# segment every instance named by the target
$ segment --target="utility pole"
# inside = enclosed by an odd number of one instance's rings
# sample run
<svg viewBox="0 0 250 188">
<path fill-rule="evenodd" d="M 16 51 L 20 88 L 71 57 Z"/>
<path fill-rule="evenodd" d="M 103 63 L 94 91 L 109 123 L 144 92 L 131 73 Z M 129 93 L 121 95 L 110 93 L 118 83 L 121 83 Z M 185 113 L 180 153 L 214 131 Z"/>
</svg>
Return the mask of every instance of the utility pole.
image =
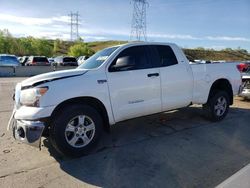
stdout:
<svg viewBox="0 0 250 188">
<path fill-rule="evenodd" d="M 75 41 L 75 40 L 79 39 L 79 29 L 78 31 L 79 23 L 79 18 L 80 16 L 78 12 L 74 13 L 71 12 L 69 15 L 70 19 L 70 26 L 71 30 L 70 33 L 70 37 L 71 41 Z"/>
<path fill-rule="evenodd" d="M 131 28 L 130 40 L 132 41 L 133 40 L 141 41 L 142 40 L 147 41 L 147 29 L 146 16 L 147 6 L 149 6 L 147 0 L 132 0 L 133 2 L 133 12 Z"/>
</svg>

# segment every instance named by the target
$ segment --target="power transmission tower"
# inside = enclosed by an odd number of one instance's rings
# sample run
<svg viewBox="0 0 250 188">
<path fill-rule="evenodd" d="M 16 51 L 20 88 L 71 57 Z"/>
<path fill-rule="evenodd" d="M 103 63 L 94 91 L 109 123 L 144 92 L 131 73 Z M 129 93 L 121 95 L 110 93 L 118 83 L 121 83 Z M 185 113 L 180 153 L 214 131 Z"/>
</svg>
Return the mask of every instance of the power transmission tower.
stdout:
<svg viewBox="0 0 250 188">
<path fill-rule="evenodd" d="M 79 23 L 79 18 L 80 16 L 78 12 L 74 13 L 71 12 L 69 15 L 70 17 L 70 22 L 71 30 L 70 35 L 71 41 L 73 41 L 79 39 L 79 29 L 78 31 Z"/>
<path fill-rule="evenodd" d="M 133 2 L 133 16 L 132 20 L 131 29 L 130 40 L 135 40 L 140 41 L 142 40 L 147 41 L 147 31 L 146 14 L 147 6 L 149 5 L 147 1 L 148 0 L 132 0 Z"/>
</svg>

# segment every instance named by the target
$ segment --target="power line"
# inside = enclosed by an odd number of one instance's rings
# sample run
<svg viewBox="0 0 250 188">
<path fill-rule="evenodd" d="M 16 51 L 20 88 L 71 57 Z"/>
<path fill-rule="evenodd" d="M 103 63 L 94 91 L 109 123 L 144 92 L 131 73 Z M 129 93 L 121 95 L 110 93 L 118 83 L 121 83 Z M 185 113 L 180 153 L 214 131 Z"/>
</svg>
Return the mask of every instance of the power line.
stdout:
<svg viewBox="0 0 250 188">
<path fill-rule="evenodd" d="M 75 41 L 75 40 L 79 39 L 79 28 L 78 30 L 79 24 L 79 18 L 80 16 L 78 12 L 74 13 L 71 12 L 69 15 L 70 19 L 70 26 L 71 30 L 70 33 L 70 37 L 71 41 Z"/>
<path fill-rule="evenodd" d="M 140 41 L 142 40 L 147 41 L 147 28 L 146 15 L 148 3 L 147 0 L 132 0 L 133 2 L 133 14 L 131 28 L 130 40 L 135 40 Z"/>
</svg>

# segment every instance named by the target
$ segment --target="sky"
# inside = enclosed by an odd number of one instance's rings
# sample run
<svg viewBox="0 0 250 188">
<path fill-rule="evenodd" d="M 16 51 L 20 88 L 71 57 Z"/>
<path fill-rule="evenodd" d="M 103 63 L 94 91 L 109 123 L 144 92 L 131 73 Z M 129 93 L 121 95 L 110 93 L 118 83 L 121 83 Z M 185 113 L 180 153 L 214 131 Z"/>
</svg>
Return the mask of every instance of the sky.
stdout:
<svg viewBox="0 0 250 188">
<path fill-rule="evenodd" d="M 173 42 L 182 47 L 189 48 L 195 48 L 200 47 L 217 49 L 232 48 L 239 48 L 247 49 L 250 53 L 250 0 L 148 0 L 147 15 L 147 29 L 148 41 L 163 42 Z M 115 40 L 129 40 L 130 36 L 133 5 L 132 0 L 35 0 L 0 0 L 0 30 L 7 29 L 16 37 L 22 37 L 31 36 L 41 38 L 43 37 L 53 39 L 69 40 L 70 36 L 69 13 L 78 11 L 80 15 L 79 35 L 86 41 Z"/>
</svg>

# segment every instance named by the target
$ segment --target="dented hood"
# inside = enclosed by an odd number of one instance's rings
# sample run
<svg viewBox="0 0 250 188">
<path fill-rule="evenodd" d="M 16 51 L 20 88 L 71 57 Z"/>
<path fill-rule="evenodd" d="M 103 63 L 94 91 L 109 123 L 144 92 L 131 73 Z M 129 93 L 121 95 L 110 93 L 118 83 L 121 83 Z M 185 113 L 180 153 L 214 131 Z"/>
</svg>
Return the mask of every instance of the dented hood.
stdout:
<svg viewBox="0 0 250 188">
<path fill-rule="evenodd" d="M 80 69 L 74 69 L 72 70 L 68 70 L 52 72 L 39 75 L 29 78 L 21 82 L 21 84 L 22 88 L 36 86 L 43 83 L 50 82 L 56 80 L 68 78 L 78 76 L 80 76 L 86 73 L 87 71 L 88 70 Z"/>
</svg>

